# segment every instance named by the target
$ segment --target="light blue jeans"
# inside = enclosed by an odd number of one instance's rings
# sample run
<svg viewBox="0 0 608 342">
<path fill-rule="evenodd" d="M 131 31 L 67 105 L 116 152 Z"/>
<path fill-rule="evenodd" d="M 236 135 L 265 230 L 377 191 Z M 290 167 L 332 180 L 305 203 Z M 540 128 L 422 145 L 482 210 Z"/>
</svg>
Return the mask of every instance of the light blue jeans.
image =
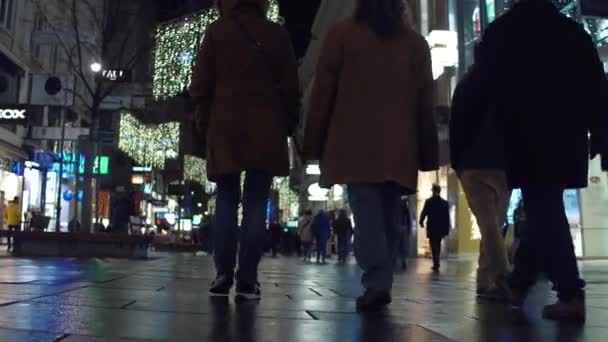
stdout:
<svg viewBox="0 0 608 342">
<path fill-rule="evenodd" d="M 257 283 L 257 275 L 258 265 L 263 254 L 266 237 L 266 214 L 270 188 L 273 177 L 265 172 L 254 170 L 246 172 L 244 190 L 241 201 L 241 194 L 240 173 L 222 176 L 217 182 L 217 198 L 214 231 L 215 264 L 218 275 L 223 275 L 232 279 L 236 267 L 237 249 L 239 262 L 238 266 L 237 281 L 241 283 L 252 284 Z M 242 224 L 239 231 L 237 224 L 238 206 L 242 200 L 243 214 Z"/>
<path fill-rule="evenodd" d="M 401 190 L 398 183 L 388 183 L 348 184 L 348 190 L 349 199 L 355 222 L 355 253 L 358 264 L 363 269 L 362 284 L 366 289 L 385 290 L 391 290 L 393 282 L 394 262 L 396 247 L 395 243 L 399 231 L 400 215 L 400 204 Z"/>
</svg>

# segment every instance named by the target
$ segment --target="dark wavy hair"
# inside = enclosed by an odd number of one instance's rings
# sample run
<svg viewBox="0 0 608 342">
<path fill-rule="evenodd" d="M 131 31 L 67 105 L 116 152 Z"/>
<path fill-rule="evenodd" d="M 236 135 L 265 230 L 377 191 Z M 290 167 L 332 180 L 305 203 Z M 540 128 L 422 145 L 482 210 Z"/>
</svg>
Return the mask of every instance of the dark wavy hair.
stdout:
<svg viewBox="0 0 608 342">
<path fill-rule="evenodd" d="M 389 38 L 401 32 L 405 26 L 404 18 L 405 8 L 404 0 L 357 0 L 357 7 L 355 13 L 355 19 L 360 22 L 365 23 L 381 38 Z"/>
</svg>

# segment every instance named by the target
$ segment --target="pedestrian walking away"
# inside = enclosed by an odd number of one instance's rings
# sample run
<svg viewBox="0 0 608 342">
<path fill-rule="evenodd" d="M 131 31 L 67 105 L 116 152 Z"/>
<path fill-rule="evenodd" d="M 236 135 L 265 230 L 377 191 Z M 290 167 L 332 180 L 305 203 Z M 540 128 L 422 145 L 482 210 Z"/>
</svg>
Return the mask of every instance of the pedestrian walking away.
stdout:
<svg viewBox="0 0 608 342">
<path fill-rule="evenodd" d="M 585 321 L 586 316 L 584 282 L 579 273 L 570 227 L 565 212 L 563 197 L 565 189 L 579 189 L 587 186 L 589 159 L 601 155 L 603 168 L 608 169 L 608 118 L 604 103 L 608 93 L 603 67 L 592 39 L 582 26 L 564 15 L 549 0 L 517 0 L 513 8 L 490 25 L 483 36 L 477 62 L 480 75 L 484 75 L 484 89 L 489 89 L 490 107 L 495 109 L 500 135 L 504 139 L 507 182 L 510 188 L 521 188 L 527 216 L 527 229 L 515 255 L 514 268 L 508 282 L 513 293 L 512 304 L 520 308 L 540 272 L 545 273 L 556 285 L 559 301 L 544 308 L 543 317 L 553 320 Z"/>
<path fill-rule="evenodd" d="M 416 192 L 419 171 L 430 171 L 438 169 L 438 135 L 433 113 L 433 78 L 430 50 L 426 40 L 412 29 L 407 17 L 403 0 L 358 0 L 354 15 L 334 24 L 324 39 L 317 68 L 306 126 L 303 151 L 306 161 L 320 161 L 321 172 L 320 185 L 328 188 L 335 184 L 346 184 L 349 203 L 354 215 L 355 254 L 357 262 L 363 271 L 362 284 L 365 289 L 364 294 L 357 299 L 357 308 L 361 311 L 378 310 L 391 303 L 396 237 L 400 221 L 400 199 L 403 193 Z"/>
<path fill-rule="evenodd" d="M 506 300 L 510 297 L 506 278 L 508 270 L 508 260 L 506 247 L 502 233 L 511 194 L 505 170 L 504 138 L 500 137 L 496 114 L 491 108 L 489 101 L 488 90 L 484 83 L 484 75 L 480 74 L 480 68 L 474 63 L 457 87 L 453 97 L 450 121 L 450 137 L 451 163 L 459 178 L 467 199 L 468 204 L 477 220 L 481 235 L 480 249 L 477 276 L 477 294 L 485 299 Z"/>
<path fill-rule="evenodd" d="M 311 258 L 311 251 L 313 240 L 312 226 L 313 222 L 313 216 L 311 210 L 306 210 L 303 216 L 299 219 L 298 234 L 302 247 L 303 260 L 306 262 L 309 262 Z"/>
<path fill-rule="evenodd" d="M 338 216 L 333 224 L 333 228 L 334 232 L 337 237 L 338 245 L 338 262 L 341 264 L 345 264 L 347 261 L 348 255 L 350 251 L 350 245 L 353 232 L 352 224 L 350 219 L 347 215 L 347 210 L 342 209 L 338 212 Z"/>
<path fill-rule="evenodd" d="M 209 179 L 217 183 L 217 192 L 215 220 L 213 224 L 214 252 L 217 275 L 209 294 L 225 296 L 230 293 L 234 280 L 238 249 L 237 295 L 236 300 L 259 300 L 261 296 L 257 272 L 266 239 L 266 208 L 273 176 L 288 176 L 289 166 L 287 139 L 297 122 L 299 95 L 296 61 L 288 33 L 284 28 L 266 19 L 268 0 L 221 0 L 219 4 L 220 18 L 207 29 L 202 45 L 195 62 L 190 93 L 197 106 L 195 119 L 202 139 L 201 143 L 206 142 L 207 175 Z M 237 226 L 238 204 L 242 203 L 243 215 L 240 231 Z M 245 172 L 244 188 L 241 195 L 241 172 Z"/>
<path fill-rule="evenodd" d="M 9 201 L 6 207 L 5 212 L 5 219 L 7 223 L 9 230 L 9 235 L 7 239 L 8 249 L 10 251 L 13 249 L 14 235 L 21 230 L 21 218 L 20 201 L 19 197 L 14 197 L 13 201 Z"/>
<path fill-rule="evenodd" d="M 442 188 L 438 185 L 433 185 L 432 189 L 433 195 L 432 197 L 426 200 L 420 216 L 420 226 L 427 229 L 427 236 L 430 244 L 433 262 L 432 270 L 436 272 L 440 270 L 440 264 L 442 241 L 445 237 L 449 235 L 450 228 L 449 203 L 441 197 Z"/>
<path fill-rule="evenodd" d="M 316 247 L 316 261 L 321 264 L 325 264 L 327 255 L 327 247 L 331 234 L 331 224 L 329 215 L 323 210 L 320 210 L 314 218 L 312 225 L 312 230 L 315 241 Z"/>
<path fill-rule="evenodd" d="M 278 218 L 274 218 L 270 224 L 269 229 L 271 236 L 270 240 L 271 246 L 272 257 L 277 257 L 280 248 L 283 232 L 283 228 L 279 222 L 278 223 Z"/>
</svg>

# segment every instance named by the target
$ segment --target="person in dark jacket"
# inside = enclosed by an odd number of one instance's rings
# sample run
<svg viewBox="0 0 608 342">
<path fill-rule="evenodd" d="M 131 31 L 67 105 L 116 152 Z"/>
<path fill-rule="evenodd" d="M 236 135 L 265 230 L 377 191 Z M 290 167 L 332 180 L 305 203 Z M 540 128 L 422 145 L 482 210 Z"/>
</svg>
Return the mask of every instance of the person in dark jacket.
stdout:
<svg viewBox="0 0 608 342">
<path fill-rule="evenodd" d="M 331 233 L 331 228 L 330 217 L 324 210 L 320 210 L 313 220 L 312 227 L 312 231 L 315 239 L 317 256 L 317 263 L 325 264 L 325 260 L 327 255 L 327 246 Z"/>
<path fill-rule="evenodd" d="M 477 276 L 477 292 L 480 297 L 496 300 L 503 300 L 509 297 L 506 279 L 508 271 L 508 259 L 507 252 L 501 232 L 506 215 L 511 194 L 505 171 L 504 138 L 500 137 L 496 118 L 488 100 L 488 89 L 485 85 L 484 79 L 485 75 L 480 73 L 480 68 L 475 63 L 466 74 L 457 87 L 453 97 L 450 124 L 450 143 L 452 168 L 456 171 L 466 195 L 468 204 L 476 218 L 481 234 L 481 240 Z"/>
<path fill-rule="evenodd" d="M 426 200 L 420 218 L 420 226 L 427 229 L 427 237 L 429 240 L 431 248 L 433 260 L 433 265 L 432 270 L 436 272 L 440 270 L 440 264 L 441 244 L 443 239 L 449 235 L 450 228 L 449 203 L 441 197 L 442 188 L 438 185 L 432 185 L 433 196 Z"/>
<path fill-rule="evenodd" d="M 275 218 L 271 223 L 269 226 L 269 230 L 271 235 L 271 242 L 272 258 L 277 257 L 281 242 L 283 233 L 283 228 L 280 223 L 279 223 L 277 218 Z"/>
<path fill-rule="evenodd" d="M 136 215 L 135 206 L 133 198 L 131 194 L 127 192 L 123 188 L 119 188 L 113 197 L 112 209 L 111 224 L 112 228 L 111 233 L 128 233 L 130 220 L 131 217 Z"/>
<path fill-rule="evenodd" d="M 334 221 L 333 225 L 334 233 L 337 237 L 338 243 L 338 262 L 342 264 L 346 263 L 348 255 L 350 248 L 350 243 L 353 232 L 352 224 L 350 219 L 348 218 L 346 210 L 342 209 L 338 212 L 338 217 Z"/>
<path fill-rule="evenodd" d="M 605 168 L 608 152 L 608 117 L 603 103 L 608 95 L 603 67 L 592 39 L 582 26 L 563 15 L 549 0 L 519 0 L 512 9 L 489 26 L 482 39 L 478 62 L 481 74 L 487 77 L 485 85 L 490 91 L 489 97 L 505 142 L 506 169 L 508 182 L 511 188 L 521 188 L 528 220 L 528 231 L 522 240 L 515 258 L 515 267 L 509 281 L 513 294 L 513 306 L 521 306 L 528 292 L 535 283 L 540 272 L 546 272 L 557 284 L 559 301 L 544 308 L 543 317 L 554 320 L 585 320 L 584 282 L 580 275 L 564 206 L 563 196 L 565 189 L 587 187 L 589 158 L 602 153 Z"/>
<path fill-rule="evenodd" d="M 237 300 L 260 300 L 261 293 L 258 283 L 258 266 L 264 251 L 266 239 L 266 208 L 273 176 L 288 176 L 289 166 L 287 138 L 297 121 L 299 90 L 296 59 L 287 29 L 266 19 L 269 2 L 265 0 L 220 0 L 219 5 L 221 13 L 220 19 L 209 26 L 194 65 L 190 93 L 197 106 L 196 118 L 201 132 L 206 138 L 207 172 L 209 179 L 217 183 L 217 203 L 214 227 L 214 245 L 217 276 L 210 289 L 210 296 L 228 296 L 233 285 L 238 251 Z M 243 218 L 240 232 L 237 227 L 238 202 L 242 202 Z M 241 172 L 246 172 L 243 193 L 241 193 Z"/>
</svg>

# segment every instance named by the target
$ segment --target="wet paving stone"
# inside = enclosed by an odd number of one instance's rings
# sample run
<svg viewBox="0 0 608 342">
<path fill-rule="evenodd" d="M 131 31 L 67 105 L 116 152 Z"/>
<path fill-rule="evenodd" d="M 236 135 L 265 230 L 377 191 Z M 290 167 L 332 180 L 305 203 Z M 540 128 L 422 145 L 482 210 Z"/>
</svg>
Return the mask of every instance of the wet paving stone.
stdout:
<svg viewBox="0 0 608 342">
<path fill-rule="evenodd" d="M 213 261 L 207 256 L 156 254 L 152 260 L 76 259 L 24 259 L 0 258 L 0 341 L 66 341 L 70 342 L 135 341 L 246 341 L 262 342 L 337 341 L 482 341 L 551 341 L 570 342 L 604 341 L 608 331 L 608 261 L 584 262 L 581 268 L 588 282 L 588 320 L 585 326 L 547 322 L 540 317 L 541 306 L 556 300 L 548 283 L 541 283 L 533 290 L 523 313 L 517 314 L 504 304 L 479 301 L 475 297 L 475 262 L 466 259 L 446 261 L 443 273 L 432 275 L 428 259 L 413 260 L 407 272 L 397 272 L 392 305 L 385 311 L 364 315 L 356 313 L 355 299 L 362 292 L 359 283 L 360 272 L 354 263 L 344 266 L 306 264 L 295 258 L 264 259 L 260 271 L 263 299 L 258 303 L 236 304 L 231 298 L 208 298 L 207 289 L 214 276 Z"/>
</svg>

